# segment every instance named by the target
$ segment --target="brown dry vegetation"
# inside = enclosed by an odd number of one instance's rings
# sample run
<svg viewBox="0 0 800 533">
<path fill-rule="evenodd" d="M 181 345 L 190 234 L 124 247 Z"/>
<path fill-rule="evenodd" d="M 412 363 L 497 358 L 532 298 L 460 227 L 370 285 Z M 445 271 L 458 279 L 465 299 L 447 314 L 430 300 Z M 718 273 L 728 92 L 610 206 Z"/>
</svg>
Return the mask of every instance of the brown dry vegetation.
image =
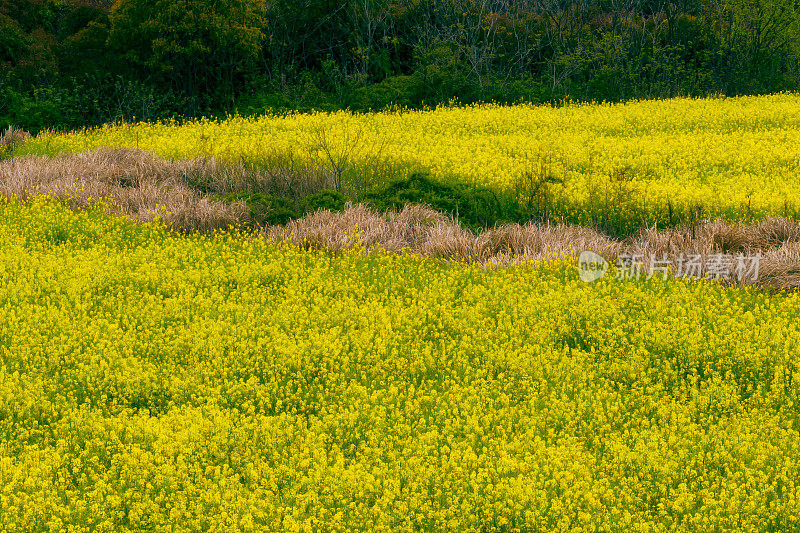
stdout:
<svg viewBox="0 0 800 533">
<path fill-rule="evenodd" d="M 30 134 L 26 131 L 9 126 L 6 130 L 0 132 L 0 155 L 7 151 L 11 152 L 15 146 L 23 143 L 26 139 L 30 137 Z"/>
<path fill-rule="evenodd" d="M 720 220 L 708 221 L 696 226 L 664 230 L 646 229 L 635 237 L 622 241 L 614 240 L 592 229 L 568 225 L 514 224 L 491 229 L 476 235 L 440 213 L 421 206 L 406 206 L 401 212 L 381 214 L 361 205 L 355 205 L 340 213 L 321 211 L 283 226 L 264 229 L 265 237 L 277 242 L 291 242 L 309 249 L 320 249 L 336 251 L 361 245 L 367 252 L 380 249 L 398 252 L 405 250 L 431 257 L 459 261 L 476 261 L 486 265 L 499 265 L 517 262 L 570 258 L 576 259 L 581 252 L 587 250 L 596 252 L 612 263 L 622 254 L 641 255 L 643 264 L 648 265 L 651 259 L 687 257 L 698 254 L 704 267 L 715 254 L 742 254 L 746 256 L 761 256 L 757 285 L 776 290 L 800 288 L 800 225 L 791 220 L 775 217 L 750 226 L 735 226 Z"/>
<path fill-rule="evenodd" d="M 800 225 L 793 220 L 775 217 L 752 225 L 732 225 L 717 219 L 695 225 L 665 230 L 647 229 L 624 241 L 614 240 L 592 229 L 567 225 L 513 224 L 474 234 L 446 215 L 425 207 L 410 205 L 398 212 L 379 213 L 363 205 L 350 205 L 342 212 L 319 211 L 285 225 L 262 228 L 259 233 L 272 241 L 291 243 L 310 249 L 337 251 L 358 246 L 366 250 L 408 251 L 449 261 L 476 261 L 489 266 L 524 261 L 576 257 L 584 250 L 596 251 L 612 263 L 622 254 L 640 254 L 647 265 L 652 258 L 700 255 L 705 263 L 715 253 L 762 255 L 757 285 L 773 289 L 800 289 Z M 247 206 L 239 202 L 225 203 L 212 200 L 207 194 L 197 192 L 199 183 L 217 192 L 271 188 L 292 190 L 302 195 L 327 187 L 330 177 L 325 171 L 295 171 L 285 166 L 256 170 L 208 159 L 167 161 L 139 149 L 108 148 L 86 153 L 54 157 L 28 156 L 0 161 L 0 193 L 23 199 L 44 193 L 78 207 L 96 205 L 97 199 L 105 199 L 107 211 L 138 221 L 151 221 L 163 207 L 162 222 L 180 231 L 211 231 L 249 223 Z"/>
<path fill-rule="evenodd" d="M 102 149 L 96 151 L 52 158 L 45 156 L 28 156 L 8 159 L 0 162 L 0 192 L 8 196 L 15 196 L 23 200 L 33 195 L 45 194 L 65 202 L 74 207 L 84 207 L 102 200 L 111 213 L 125 216 L 135 221 L 151 221 L 161 208 L 167 212 L 161 217 L 165 223 L 179 230 L 211 230 L 239 223 L 247 209 L 243 204 L 227 205 L 204 198 L 187 184 L 192 176 L 205 172 L 214 172 L 209 163 L 198 160 L 167 162 L 143 151 L 124 149 Z"/>
</svg>

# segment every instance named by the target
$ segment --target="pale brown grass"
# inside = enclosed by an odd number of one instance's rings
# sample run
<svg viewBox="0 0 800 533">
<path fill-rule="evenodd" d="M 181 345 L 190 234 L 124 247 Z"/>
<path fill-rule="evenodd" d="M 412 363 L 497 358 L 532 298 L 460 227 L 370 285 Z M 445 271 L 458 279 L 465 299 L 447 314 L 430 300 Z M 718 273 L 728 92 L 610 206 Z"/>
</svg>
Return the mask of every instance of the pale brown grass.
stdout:
<svg viewBox="0 0 800 533">
<path fill-rule="evenodd" d="M 800 225 L 789 219 L 771 218 L 753 225 L 742 226 L 732 225 L 720 220 L 711 220 L 695 226 L 662 230 L 648 229 L 625 241 L 614 240 L 592 229 L 574 226 L 542 224 L 508 225 L 488 230 L 476 235 L 441 213 L 421 206 L 407 206 L 399 212 L 379 213 L 363 205 L 352 205 L 340 213 L 321 211 L 290 223 L 284 227 L 275 226 L 264 229 L 263 234 L 272 241 L 293 243 L 305 248 L 336 252 L 358 246 L 369 252 L 380 250 L 399 252 L 406 250 L 426 256 L 451 261 L 479 262 L 487 266 L 511 264 L 516 262 L 561 259 L 577 259 L 582 251 L 594 251 L 613 264 L 623 255 L 637 256 L 647 272 L 651 261 L 666 258 L 674 262 L 680 257 L 699 256 L 704 274 L 716 254 L 762 256 L 756 281 L 746 280 L 742 284 L 750 284 L 776 290 L 800 290 Z M 732 271 L 730 283 L 740 284 Z"/>
<path fill-rule="evenodd" d="M 256 168 L 246 165 L 223 162 L 213 157 L 174 161 L 161 158 L 147 151 L 131 148 L 102 148 L 89 152 L 52 157 L 28 155 L 0 161 L 0 193 L 24 199 L 34 194 L 46 194 L 68 202 L 75 207 L 83 207 L 100 199 L 114 202 L 109 207 L 110 212 L 138 221 L 152 220 L 159 212 L 163 222 L 178 230 L 191 231 L 208 231 L 233 225 L 250 223 L 247 206 L 240 202 L 214 201 L 213 196 L 234 192 L 256 192 L 300 199 L 329 187 L 333 178 L 323 169 L 302 168 L 289 158 L 273 157 L 266 162 L 270 165 Z M 13 137 L 24 139 L 16 129 Z"/>
<path fill-rule="evenodd" d="M 7 151 L 13 153 L 13 149 L 30 137 L 30 134 L 26 131 L 9 126 L 5 131 L 0 132 L 0 155 L 4 155 Z"/>
<path fill-rule="evenodd" d="M 762 255 L 757 285 L 773 289 L 800 290 L 800 226 L 796 221 L 775 217 L 750 225 L 733 225 L 720 220 L 710 220 L 698 225 L 665 230 L 647 229 L 624 241 L 614 240 L 593 229 L 564 225 L 533 224 L 501 226 L 475 235 L 448 216 L 423 206 L 410 205 L 397 212 L 380 213 L 364 205 L 350 205 L 342 212 L 318 211 L 286 225 L 259 229 L 264 238 L 277 242 L 289 242 L 304 248 L 336 252 L 356 246 L 371 251 L 410 252 L 441 260 L 478 262 L 487 266 L 563 258 L 576 258 L 584 250 L 594 251 L 613 263 L 623 254 L 638 255 L 646 266 L 652 258 L 699 255 L 705 265 L 714 254 Z M 44 193 L 80 208 L 96 204 L 102 198 L 108 211 L 138 221 L 149 221 L 160 215 L 163 222 L 179 231 L 211 231 L 250 223 L 247 206 L 240 202 L 227 203 L 213 200 L 209 192 L 270 191 L 275 194 L 292 190 L 295 195 L 306 195 L 329 186 L 329 178 L 324 171 L 299 170 L 284 162 L 264 170 L 225 164 L 211 158 L 169 162 L 139 149 L 107 148 L 81 154 L 54 157 L 26 156 L 0 161 L 0 193 L 24 199 Z"/>
<path fill-rule="evenodd" d="M 144 151 L 116 148 L 108 148 L 86 153 L 52 158 L 45 156 L 24 156 L 0 162 L 0 193 L 25 199 L 31 196 L 45 194 L 65 202 L 74 207 L 85 207 L 103 200 L 109 212 L 127 217 L 135 221 L 149 221 L 160 215 L 164 223 L 178 230 L 195 231 L 208 231 L 241 223 L 247 210 L 242 203 L 224 204 L 202 196 L 187 185 L 187 177 L 204 172 L 203 163 L 195 160 L 169 164 Z"/>
</svg>

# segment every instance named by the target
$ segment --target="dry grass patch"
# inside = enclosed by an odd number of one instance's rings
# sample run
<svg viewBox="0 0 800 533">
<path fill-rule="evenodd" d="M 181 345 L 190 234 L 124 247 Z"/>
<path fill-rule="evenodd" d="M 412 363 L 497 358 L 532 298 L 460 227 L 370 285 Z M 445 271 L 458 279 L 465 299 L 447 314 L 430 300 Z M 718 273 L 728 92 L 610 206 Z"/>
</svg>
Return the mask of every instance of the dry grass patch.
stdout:
<svg viewBox="0 0 800 533">
<path fill-rule="evenodd" d="M 224 204 L 202 196 L 188 185 L 188 177 L 209 171 L 205 162 L 194 160 L 178 162 L 167 162 L 147 152 L 122 148 L 107 148 L 80 154 L 59 156 L 52 158 L 45 156 L 25 156 L 0 162 L 0 193 L 22 199 L 44 194 L 63 200 L 73 207 L 83 207 L 103 203 L 111 213 L 124 216 L 136 221 L 151 221 L 158 215 L 167 224 L 178 230 L 191 231 L 208 231 L 242 223 L 247 208 L 241 204 Z"/>
<path fill-rule="evenodd" d="M 31 137 L 29 132 L 10 126 L 4 131 L 0 132 L 0 156 L 10 153 L 12 154 L 15 147 L 21 144 Z"/>
<path fill-rule="evenodd" d="M 282 226 L 263 227 L 260 232 L 271 241 L 292 243 L 308 249 L 337 251 L 358 246 L 368 251 L 383 250 L 398 252 L 407 251 L 442 260 L 479 262 L 488 266 L 560 258 L 576 258 L 584 250 L 594 251 L 613 263 L 623 254 L 640 256 L 646 266 L 653 259 L 699 256 L 704 267 L 715 254 L 741 254 L 762 257 L 757 285 L 774 289 L 800 289 L 800 224 L 790 219 L 774 217 L 752 225 L 733 225 L 717 219 L 694 225 L 664 230 L 646 229 L 625 241 L 615 240 L 593 229 L 558 224 L 510 224 L 475 234 L 448 216 L 424 206 L 409 205 L 396 212 L 378 212 L 364 205 L 350 205 L 342 212 L 318 211 Z M 245 203 L 215 201 L 212 193 L 251 191 L 305 195 L 330 186 L 330 177 L 323 171 L 303 170 L 276 160 L 274 165 L 260 169 L 222 163 L 210 157 L 170 162 L 143 150 L 125 148 L 105 148 L 86 153 L 53 157 L 29 156 L 0 160 L 0 193 L 24 199 L 44 193 L 80 208 L 96 204 L 102 200 L 108 211 L 138 221 L 149 221 L 158 216 L 164 223 L 179 231 L 210 231 L 251 223 Z M 15 130 L 8 130 L 2 138 L 24 138 Z"/>
<path fill-rule="evenodd" d="M 406 250 L 426 256 L 451 261 L 476 261 L 489 266 L 519 262 L 571 258 L 576 260 L 582 251 L 593 251 L 614 264 L 622 255 L 639 257 L 646 269 L 651 260 L 697 256 L 706 273 L 710 262 L 717 254 L 738 254 L 761 257 L 757 280 L 744 282 L 776 290 L 797 290 L 800 286 L 800 225 L 789 219 L 771 218 L 753 225 L 743 226 L 729 224 L 721 220 L 711 220 L 695 226 L 688 226 L 666 230 L 646 229 L 636 236 L 623 241 L 615 240 L 590 228 L 548 224 L 511 224 L 486 231 L 476 235 L 441 213 L 422 206 L 407 206 L 398 212 L 380 213 L 362 205 L 352 205 L 340 213 L 321 211 L 291 222 L 284 227 L 272 226 L 262 232 L 271 241 L 297 244 L 307 249 L 337 251 L 358 246 L 369 252 L 381 249 L 397 252 Z"/>
<path fill-rule="evenodd" d="M 476 261 L 488 264 L 503 264 L 515 261 L 549 259 L 571 255 L 572 251 L 580 248 L 607 251 L 616 245 L 613 241 L 593 230 L 579 227 L 560 225 L 508 225 L 475 234 L 459 225 L 456 220 L 424 206 L 409 205 L 396 212 L 380 213 L 363 205 L 350 205 L 342 212 L 320 211 L 289 223 L 285 226 L 273 226 L 265 229 L 263 233 L 270 240 L 297 244 L 305 248 L 327 250 L 336 252 L 356 246 L 362 247 L 369 252 L 380 249 L 395 252 L 410 251 L 431 257 L 459 261 Z"/>
</svg>

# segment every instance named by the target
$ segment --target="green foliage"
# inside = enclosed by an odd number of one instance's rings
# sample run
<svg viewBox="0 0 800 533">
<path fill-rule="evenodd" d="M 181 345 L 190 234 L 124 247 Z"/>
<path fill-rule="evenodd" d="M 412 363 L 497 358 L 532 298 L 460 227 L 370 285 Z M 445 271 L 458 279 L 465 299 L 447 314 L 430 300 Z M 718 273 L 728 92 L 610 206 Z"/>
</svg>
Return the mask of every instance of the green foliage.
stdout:
<svg viewBox="0 0 800 533">
<path fill-rule="evenodd" d="M 296 209 L 293 201 L 288 198 L 266 194 L 250 192 L 239 192 L 223 195 L 219 195 L 214 198 L 228 202 L 240 201 L 245 203 L 248 207 L 250 216 L 252 222 L 259 225 L 284 225 L 291 220 L 301 217 L 303 213 Z"/>
<path fill-rule="evenodd" d="M 321 210 L 327 210 L 335 212 L 343 210 L 346 202 L 346 198 L 341 192 L 333 190 L 323 190 L 319 192 L 308 196 L 304 199 L 305 211 L 310 212 Z"/>
<path fill-rule="evenodd" d="M 0 124 L 14 122 L 34 131 L 45 127 L 78 128 L 120 119 L 223 115 L 227 112 L 258 113 L 268 110 L 376 110 L 392 107 L 417 108 L 451 102 L 552 102 L 564 99 L 598 101 L 685 96 L 757 94 L 800 89 L 800 10 L 795 0 L 746 0 L 644 3 L 639 5 L 594 1 L 568 5 L 561 2 L 494 3 L 488 12 L 473 2 L 426 0 L 363 0 L 333 4 L 328 0 L 269 0 L 117 0 L 110 6 L 110 0 L 0 0 Z"/>
<path fill-rule="evenodd" d="M 317 193 L 309 195 L 298 203 L 294 199 L 277 195 L 243 191 L 225 194 L 213 195 L 214 199 L 229 203 L 234 202 L 243 202 L 248 206 L 251 223 L 258 225 L 284 225 L 291 220 L 299 218 L 305 214 L 319 210 L 326 209 L 334 212 L 343 210 L 346 202 L 346 197 L 338 191 L 328 190 L 323 190 Z"/>
<path fill-rule="evenodd" d="M 464 227 L 477 231 L 501 222 L 506 222 L 515 217 L 530 217 L 510 198 L 501 197 L 488 189 L 459 184 L 450 185 L 436 181 L 421 173 L 416 173 L 406 179 L 394 182 L 387 187 L 370 191 L 365 196 L 366 203 L 379 210 L 398 210 L 409 204 L 419 204 L 428 206 L 457 218 Z M 343 210 L 349 198 L 340 192 L 333 190 L 323 190 L 307 196 L 300 202 L 284 196 L 245 191 L 213 195 L 214 199 L 226 202 L 243 202 L 248 206 L 251 222 L 258 225 L 285 225 L 288 221 L 322 209 L 335 212 Z M 211 192 L 201 184 L 194 184 L 198 191 Z"/>
<path fill-rule="evenodd" d="M 5 68 L 9 68 L 11 63 L 16 62 L 24 56 L 30 44 L 25 33 L 18 23 L 18 22 L 0 13 L 0 65 L 5 65 Z"/>
<path fill-rule="evenodd" d="M 264 8 L 262 3 L 243 0 L 193 0 L 189 2 L 176 2 L 172 0 L 117 0 L 110 13 L 111 27 L 108 44 L 125 59 L 142 68 L 147 75 L 160 79 L 196 98 L 205 96 L 218 103 L 222 97 L 235 94 L 235 89 L 243 74 L 251 68 L 257 58 L 264 37 L 262 31 Z"/>
<path fill-rule="evenodd" d="M 484 229 L 504 219 L 502 205 L 497 195 L 489 189 L 457 183 L 452 185 L 439 182 L 422 173 L 415 173 L 406 179 L 394 182 L 384 189 L 366 194 L 368 203 L 381 210 L 399 209 L 408 204 L 423 204 L 456 217 L 466 227 L 473 229 Z"/>
<path fill-rule="evenodd" d="M 379 110 L 394 106 L 404 108 L 418 107 L 424 100 L 424 86 L 420 77 L 416 75 L 399 75 L 390 77 L 381 82 L 363 87 L 359 87 L 353 92 L 352 97 L 348 103 L 350 108 L 358 111 Z"/>
<path fill-rule="evenodd" d="M 5 113 L 0 118 L 0 128 L 4 128 L 12 124 L 21 124 L 24 128 L 34 132 L 44 129 L 49 126 L 63 122 L 64 116 L 64 110 L 59 96 L 60 91 L 50 86 L 41 86 L 33 89 L 32 94 L 21 93 L 9 88 L 5 94 Z"/>
<path fill-rule="evenodd" d="M 112 122 L 130 120 L 154 120 L 175 117 L 176 111 L 188 108 L 187 98 L 170 90 L 161 90 L 156 86 L 118 76 L 97 78 L 89 76 L 80 79 L 74 78 L 63 79 L 59 85 L 44 85 L 25 91 L 10 86 L 0 87 L 0 129 L 12 124 L 18 125 L 34 133 L 47 129 L 70 130 Z"/>
<path fill-rule="evenodd" d="M 459 56 L 455 44 L 446 42 L 438 41 L 429 46 L 418 46 L 415 53 L 416 74 L 419 78 L 422 86 L 423 99 L 429 103 L 446 102 L 457 97 L 462 103 L 469 103 L 477 99 L 479 89 L 476 85 L 476 81 L 469 75 L 468 66 Z"/>
</svg>

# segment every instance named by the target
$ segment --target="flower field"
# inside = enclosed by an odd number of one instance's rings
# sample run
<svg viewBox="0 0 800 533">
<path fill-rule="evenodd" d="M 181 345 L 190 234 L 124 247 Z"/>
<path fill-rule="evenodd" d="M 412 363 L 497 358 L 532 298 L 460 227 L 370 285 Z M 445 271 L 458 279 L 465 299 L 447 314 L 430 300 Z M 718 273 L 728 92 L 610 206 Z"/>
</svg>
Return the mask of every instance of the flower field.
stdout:
<svg viewBox="0 0 800 533">
<path fill-rule="evenodd" d="M 345 112 L 305 114 L 193 122 L 181 126 L 173 123 L 124 125 L 68 134 L 41 134 L 18 149 L 19 154 L 80 152 L 107 145 L 140 147 L 174 159 L 209 156 L 256 165 L 291 160 L 293 164 L 333 166 L 357 179 L 369 168 L 380 168 L 380 176 L 403 176 L 422 169 L 441 179 L 472 183 L 519 196 L 543 193 L 545 183 L 551 218 L 584 225 L 603 219 L 621 220 L 628 225 L 640 226 L 712 214 L 736 221 L 767 216 L 800 214 L 800 194 L 796 185 L 800 170 L 800 94 L 780 94 L 771 96 L 722 99 L 679 99 L 610 105 L 572 104 L 560 107 L 518 105 L 507 107 L 489 105 L 421 111 L 402 111 L 356 115 Z"/>
<path fill-rule="evenodd" d="M 73 211 L 60 203 L 37 199 L 0 202 L 0 531 L 786 531 L 800 529 L 799 297 L 676 279 L 584 284 L 572 263 L 494 269 L 442 263 L 401 254 L 309 252 L 237 233 L 179 235 L 153 223 L 137 224 L 93 210 Z M 713 198 L 723 207 L 754 183 L 760 207 L 773 210 L 769 194 L 786 186 L 797 159 L 758 144 L 765 136 L 793 151 L 799 107 L 796 96 L 761 99 L 757 118 L 747 111 L 753 100 L 669 103 L 659 116 L 651 104 L 559 110 L 483 109 L 366 117 L 364 124 L 416 122 L 419 133 L 427 120 L 461 133 L 467 141 L 495 150 L 494 136 L 515 137 L 503 129 L 520 114 L 529 125 L 541 120 L 538 139 L 564 135 L 591 113 L 607 116 L 606 130 L 585 135 L 642 168 L 660 164 L 688 170 L 681 179 L 707 186 L 691 194 L 703 195 L 728 182 L 737 192 Z M 145 126 L 50 138 L 50 149 L 84 149 L 74 143 L 130 142 L 134 130 L 156 150 L 179 157 L 192 154 L 196 125 L 171 138 L 171 126 Z M 295 117 L 203 126 L 214 133 L 216 151 L 255 149 L 255 140 L 234 144 L 236 128 L 282 139 L 294 136 Z M 502 165 L 486 168 L 482 154 L 457 153 L 451 160 L 459 172 L 503 184 Z M 651 142 L 630 155 L 638 125 L 624 115 L 658 122 Z M 688 194 L 666 179 L 641 190 L 641 194 Z M 571 139 L 564 156 L 584 157 L 579 139 Z M 701 131 L 707 142 L 684 154 L 681 149 Z M 464 114 L 486 120 L 471 123 L 472 139 L 460 125 Z M 428 154 L 410 151 L 401 157 L 424 159 Z M 753 172 L 734 184 L 734 172 Z M 49 142 L 39 136 L 28 149 Z M 430 136 L 447 136 L 430 125 Z M 736 155 L 728 168 L 718 162 Z M 729 122 L 710 119 L 723 112 Z M 729 151 L 715 156 L 717 143 Z"/>
</svg>

